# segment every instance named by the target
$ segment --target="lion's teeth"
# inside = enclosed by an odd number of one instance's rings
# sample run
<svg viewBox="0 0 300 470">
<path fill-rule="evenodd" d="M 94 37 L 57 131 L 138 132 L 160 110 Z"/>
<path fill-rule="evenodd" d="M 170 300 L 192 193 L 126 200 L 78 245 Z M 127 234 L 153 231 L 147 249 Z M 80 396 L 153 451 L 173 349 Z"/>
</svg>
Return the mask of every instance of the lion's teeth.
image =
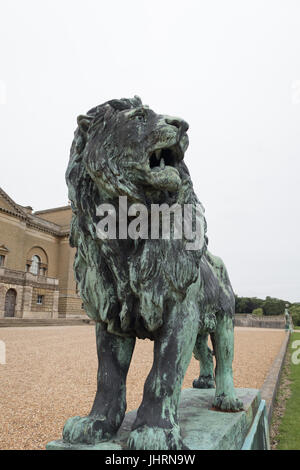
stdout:
<svg viewBox="0 0 300 470">
<path fill-rule="evenodd" d="M 164 169 L 165 167 L 165 162 L 163 156 L 160 161 L 160 168 Z"/>
<path fill-rule="evenodd" d="M 160 148 L 160 150 L 156 150 L 155 152 L 157 160 L 159 161 L 160 160 L 161 150 Z"/>
</svg>

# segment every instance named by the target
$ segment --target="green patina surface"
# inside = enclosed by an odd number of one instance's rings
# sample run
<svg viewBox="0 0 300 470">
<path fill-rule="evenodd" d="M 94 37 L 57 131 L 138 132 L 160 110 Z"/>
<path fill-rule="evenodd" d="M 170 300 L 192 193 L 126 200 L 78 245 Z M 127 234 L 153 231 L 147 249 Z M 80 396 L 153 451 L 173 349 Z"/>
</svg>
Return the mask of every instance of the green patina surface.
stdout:
<svg viewBox="0 0 300 470">
<path fill-rule="evenodd" d="M 261 398 L 258 390 L 254 389 L 241 389 L 236 389 L 237 396 L 244 404 L 244 410 L 234 413 L 218 411 L 212 409 L 214 394 L 214 390 L 209 389 L 205 390 L 187 389 L 182 391 L 179 409 L 179 423 L 184 444 L 188 449 L 195 450 L 237 450 L 241 449 L 250 430 L 261 403 Z M 49 442 L 47 446 L 47 450 L 121 450 L 128 449 L 127 442 L 131 430 L 131 426 L 136 417 L 136 411 L 127 413 L 123 423 L 115 437 L 108 441 L 99 443 L 95 445 L 77 445 L 65 443 L 61 440 Z M 159 433 L 159 429 L 152 429 L 153 433 Z M 252 441 L 258 440 L 254 433 Z"/>
<path fill-rule="evenodd" d="M 69 418 L 62 433 L 66 445 L 94 445 L 96 449 L 107 445 L 99 442 L 116 434 L 123 420 L 126 408 L 126 377 L 137 337 L 154 340 L 154 357 L 153 366 L 145 384 L 142 403 L 137 413 L 129 416 L 136 416 L 130 435 L 123 430 L 122 444 L 135 449 L 183 449 L 185 439 L 197 439 L 193 446 L 207 446 L 211 435 L 210 424 L 215 423 L 215 430 L 220 427 L 230 434 L 217 439 L 222 449 L 226 442 L 234 446 L 230 424 L 236 422 L 236 427 L 242 435 L 247 426 L 247 413 L 236 414 L 218 413 L 207 408 L 208 400 L 221 411 L 240 411 L 243 406 L 243 399 L 237 398 L 234 388 L 232 369 L 234 344 L 233 329 L 234 295 L 224 262 L 208 251 L 204 210 L 194 191 L 190 175 L 183 157 L 188 146 L 188 124 L 182 119 L 156 113 L 136 98 L 131 99 L 111 100 L 90 110 L 85 116 L 79 116 L 71 151 L 66 177 L 73 214 L 70 233 L 70 243 L 76 250 L 74 266 L 76 280 L 87 314 L 97 322 L 96 333 L 99 364 L 96 396 L 89 416 Z M 119 232 L 124 230 L 123 218 L 128 215 L 127 205 L 139 203 L 148 209 L 153 205 L 168 206 L 188 204 L 196 214 L 191 217 L 193 234 L 196 227 L 200 243 L 191 250 L 191 239 L 184 234 L 180 239 L 174 236 L 175 223 L 172 217 L 169 239 L 145 237 L 130 238 L 126 235 L 133 222 L 125 226 L 125 236 Z M 178 405 L 183 379 L 193 352 L 200 362 L 200 374 L 193 387 L 209 389 L 204 392 L 187 392 L 198 402 L 182 408 L 181 422 L 186 421 L 187 438 L 178 419 Z M 110 206 L 116 215 L 119 237 L 98 236 L 99 206 L 105 213 Z M 213 370 L 212 352 L 206 346 L 210 334 L 216 359 L 216 370 Z"/>
</svg>

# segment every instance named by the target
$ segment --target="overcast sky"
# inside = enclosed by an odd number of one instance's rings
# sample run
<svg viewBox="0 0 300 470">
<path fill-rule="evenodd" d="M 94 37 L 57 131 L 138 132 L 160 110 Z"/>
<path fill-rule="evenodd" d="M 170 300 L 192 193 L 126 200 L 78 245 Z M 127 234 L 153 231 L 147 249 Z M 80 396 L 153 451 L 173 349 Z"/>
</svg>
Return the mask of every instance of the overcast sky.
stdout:
<svg viewBox="0 0 300 470">
<path fill-rule="evenodd" d="M 156 112 L 181 116 L 189 122 L 190 146 L 186 155 L 196 192 L 206 209 L 210 250 L 224 259 L 235 291 L 239 295 L 264 297 L 268 295 L 300 302 L 300 224 L 299 220 L 300 138 L 300 2 L 296 0 L 238 0 L 234 1 L 180 0 L 80 0 L 2 0 L 0 11 L 0 72 L 1 186 L 19 204 L 33 206 L 34 211 L 67 204 L 67 193 L 64 176 L 76 122 L 76 116 L 109 99 L 138 95 Z"/>
</svg>

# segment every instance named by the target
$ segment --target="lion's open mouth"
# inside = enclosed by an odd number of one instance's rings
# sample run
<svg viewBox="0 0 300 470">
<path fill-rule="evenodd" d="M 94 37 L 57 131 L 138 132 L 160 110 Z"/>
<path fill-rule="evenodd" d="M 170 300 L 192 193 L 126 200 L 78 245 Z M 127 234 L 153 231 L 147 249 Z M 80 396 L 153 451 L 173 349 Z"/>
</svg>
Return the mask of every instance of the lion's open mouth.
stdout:
<svg viewBox="0 0 300 470">
<path fill-rule="evenodd" d="M 175 144 L 162 147 L 150 151 L 148 155 L 147 175 L 147 182 L 144 183 L 157 190 L 173 192 L 177 191 L 181 184 L 181 178 L 180 163 L 184 157 L 184 147 L 186 147 L 179 142 Z"/>
<path fill-rule="evenodd" d="M 166 166 L 168 167 L 172 167 L 176 170 L 176 165 L 180 158 L 178 146 L 171 146 L 173 147 L 163 148 L 156 150 L 150 154 L 149 161 L 150 169 L 153 171 L 159 171 L 164 170 Z"/>
</svg>

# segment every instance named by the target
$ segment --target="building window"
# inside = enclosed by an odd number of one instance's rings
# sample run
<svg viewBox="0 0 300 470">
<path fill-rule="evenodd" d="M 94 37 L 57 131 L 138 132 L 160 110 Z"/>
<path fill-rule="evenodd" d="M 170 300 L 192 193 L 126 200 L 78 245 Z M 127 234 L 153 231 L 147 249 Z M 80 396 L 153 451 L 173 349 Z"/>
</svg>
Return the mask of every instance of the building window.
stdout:
<svg viewBox="0 0 300 470">
<path fill-rule="evenodd" d="M 3 267 L 4 266 L 5 256 L 4 255 L 0 255 L 0 267 Z"/>
<path fill-rule="evenodd" d="M 35 255 L 32 258 L 32 264 L 31 262 L 30 272 L 33 274 L 37 275 L 39 274 L 40 264 L 40 260 L 39 256 Z"/>
<path fill-rule="evenodd" d="M 44 296 L 42 295 L 38 295 L 37 298 L 37 303 L 38 305 L 42 305 L 43 304 Z"/>
</svg>

